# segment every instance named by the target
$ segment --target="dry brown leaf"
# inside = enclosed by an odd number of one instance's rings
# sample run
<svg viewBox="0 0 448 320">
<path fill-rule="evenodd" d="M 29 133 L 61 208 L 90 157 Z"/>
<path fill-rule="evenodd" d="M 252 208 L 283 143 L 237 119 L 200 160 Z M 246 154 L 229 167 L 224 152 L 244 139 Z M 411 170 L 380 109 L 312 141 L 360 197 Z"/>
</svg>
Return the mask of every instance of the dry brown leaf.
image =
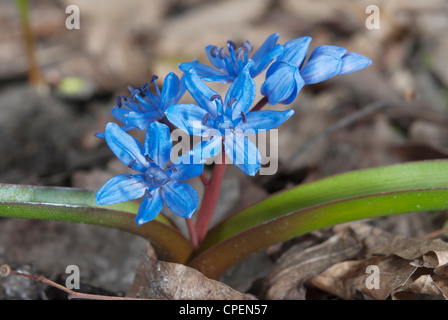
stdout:
<svg viewBox="0 0 448 320">
<path fill-rule="evenodd" d="M 318 276 L 310 280 L 310 283 L 322 290 L 333 294 L 347 300 L 355 299 L 358 295 L 358 292 L 364 293 L 374 299 L 383 300 L 390 295 L 392 291 L 403 286 L 418 267 L 410 265 L 408 261 L 394 256 L 384 258 L 374 257 L 369 259 L 356 261 L 345 261 L 334 265 Z M 371 274 L 366 272 L 371 265 L 377 266 L 380 271 L 379 289 L 369 289 L 367 283 Z"/>
<path fill-rule="evenodd" d="M 384 300 L 389 298 L 396 299 L 410 299 L 422 294 L 447 298 L 448 280 L 448 243 L 438 240 L 425 240 L 409 238 L 396 237 L 392 239 L 389 237 L 390 242 L 386 244 L 375 245 L 365 248 L 365 258 L 357 261 L 343 261 L 332 266 L 309 281 L 313 285 L 323 290 L 345 299 L 356 299 L 358 293 L 362 293 L 374 299 Z M 367 266 L 376 266 L 379 273 L 377 288 L 369 288 L 368 282 L 371 274 L 368 270 Z"/>
<path fill-rule="evenodd" d="M 306 294 L 303 283 L 308 279 L 316 275 L 337 262 L 352 258 L 358 254 L 362 248 L 362 244 L 352 232 L 343 232 L 333 236 L 327 240 L 304 250 L 300 244 L 294 246 L 282 255 L 278 261 L 278 265 L 266 279 L 266 284 L 265 297 L 268 299 L 304 299 Z"/>
<path fill-rule="evenodd" d="M 151 299 L 184 300 L 244 300 L 253 299 L 253 297 L 248 295 L 243 294 L 218 281 L 209 279 L 196 270 L 180 264 L 164 262 L 157 259 L 151 246 L 148 244 L 137 270 L 133 284 L 127 294 L 129 297 Z"/>
</svg>

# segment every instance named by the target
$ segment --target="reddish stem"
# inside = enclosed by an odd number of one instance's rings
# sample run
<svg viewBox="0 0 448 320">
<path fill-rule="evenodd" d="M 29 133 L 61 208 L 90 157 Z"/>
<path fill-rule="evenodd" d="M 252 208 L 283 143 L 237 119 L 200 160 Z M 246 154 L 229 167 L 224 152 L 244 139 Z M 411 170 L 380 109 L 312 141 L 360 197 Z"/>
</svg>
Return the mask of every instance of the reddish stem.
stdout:
<svg viewBox="0 0 448 320">
<path fill-rule="evenodd" d="M 199 243 L 195 225 L 192 219 L 190 218 L 191 219 L 186 219 L 186 221 L 190 237 L 190 239 L 191 243 L 194 248 L 197 248 Z"/>
<path fill-rule="evenodd" d="M 205 174 L 204 171 L 200 176 L 201 182 L 203 183 L 204 187 L 207 187 L 210 183 L 209 179 L 208 178 Z"/>
<path fill-rule="evenodd" d="M 225 171 L 226 167 L 225 158 L 225 154 L 222 150 L 222 159 L 221 163 L 216 163 L 211 177 L 208 183 L 204 185 L 205 190 L 200 210 L 198 214 L 196 225 L 196 230 L 199 243 L 204 239 L 206 235 L 218 200 Z"/>
<path fill-rule="evenodd" d="M 254 107 L 250 110 L 251 112 L 254 111 L 258 111 L 262 109 L 268 102 L 268 99 L 265 95 L 264 97 L 260 99 Z"/>
</svg>

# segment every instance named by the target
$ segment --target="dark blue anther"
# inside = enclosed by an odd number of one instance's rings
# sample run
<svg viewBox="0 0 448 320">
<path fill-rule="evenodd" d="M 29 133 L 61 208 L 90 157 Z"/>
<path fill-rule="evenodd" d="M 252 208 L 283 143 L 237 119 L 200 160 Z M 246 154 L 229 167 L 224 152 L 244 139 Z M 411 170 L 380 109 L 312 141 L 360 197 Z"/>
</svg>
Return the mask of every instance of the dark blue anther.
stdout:
<svg viewBox="0 0 448 320">
<path fill-rule="evenodd" d="M 251 42 L 248 40 L 244 42 L 241 47 L 245 49 L 244 50 L 248 53 L 249 53 L 253 50 L 253 46 Z"/>
<path fill-rule="evenodd" d="M 235 98 L 231 98 L 228 103 L 227 106 L 227 107 L 231 107 L 233 103 L 237 101 L 237 99 Z"/>
<path fill-rule="evenodd" d="M 221 47 L 219 50 L 218 56 L 219 54 L 219 58 L 224 59 L 226 58 L 225 49 L 224 47 Z"/>
<path fill-rule="evenodd" d="M 242 59 L 244 51 L 245 50 L 241 47 L 239 47 L 236 51 L 235 53 L 236 57 L 238 60 L 241 59 Z"/>
<path fill-rule="evenodd" d="M 147 153 L 145 156 L 145 159 L 149 162 L 153 162 L 153 160 Z"/>
<path fill-rule="evenodd" d="M 128 165 L 129 168 L 133 168 L 131 167 L 135 164 L 136 160 L 134 159 L 130 161 Z"/>
<path fill-rule="evenodd" d="M 244 112 L 241 112 L 241 116 L 243 123 L 246 123 L 247 121 L 246 114 L 245 116 Z"/>
<path fill-rule="evenodd" d="M 234 50 L 236 47 L 236 45 L 234 41 L 230 40 L 228 40 L 227 43 L 228 48 L 230 48 Z"/>
<path fill-rule="evenodd" d="M 151 79 L 151 82 L 155 82 L 158 78 L 158 76 L 157 75 L 153 75 Z"/>
<path fill-rule="evenodd" d="M 202 120 L 202 125 L 205 125 L 207 122 L 210 116 L 210 113 L 207 113 Z"/>
<path fill-rule="evenodd" d="M 216 58 L 218 56 L 218 52 L 219 50 L 217 46 L 213 46 L 210 51 L 210 55 L 214 58 Z"/>
<path fill-rule="evenodd" d="M 177 168 L 172 164 L 169 164 L 167 167 L 167 168 L 173 170 L 171 171 L 177 172 Z"/>
<path fill-rule="evenodd" d="M 128 178 L 130 179 L 134 177 L 133 176 L 132 174 L 128 174 L 127 177 Z"/>
<path fill-rule="evenodd" d="M 116 101 L 118 108 L 121 108 L 122 106 L 122 102 L 121 98 L 122 98 L 121 96 L 117 96 Z"/>
<path fill-rule="evenodd" d="M 216 99 L 222 99 L 220 95 L 218 94 L 214 94 L 216 95 L 212 95 L 210 98 L 210 101 L 212 101 Z"/>
</svg>

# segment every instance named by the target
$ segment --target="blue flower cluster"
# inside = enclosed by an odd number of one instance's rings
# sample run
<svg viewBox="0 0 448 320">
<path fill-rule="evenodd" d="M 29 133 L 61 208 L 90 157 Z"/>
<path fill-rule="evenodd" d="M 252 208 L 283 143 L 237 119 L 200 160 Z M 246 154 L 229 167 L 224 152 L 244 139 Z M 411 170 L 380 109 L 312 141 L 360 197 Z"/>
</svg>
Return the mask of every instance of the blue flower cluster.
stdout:
<svg viewBox="0 0 448 320">
<path fill-rule="evenodd" d="M 184 181 L 202 175 L 205 160 L 223 153 L 245 174 L 254 176 L 261 167 L 261 157 L 257 147 L 246 135 L 264 131 L 268 131 L 281 125 L 293 115 L 295 111 L 254 110 L 253 106 L 257 90 L 254 78 L 266 70 L 266 78 L 259 91 L 271 105 L 292 103 L 304 85 L 317 83 L 333 77 L 361 70 L 371 64 L 371 60 L 357 53 L 348 53 L 344 48 L 331 45 L 316 47 L 305 63 L 311 37 L 303 37 L 292 40 L 282 45 L 277 43 L 279 34 L 272 34 L 252 55 L 253 47 L 249 41 L 243 42 L 239 47 L 232 41 L 227 41 L 227 48 L 210 45 L 204 48 L 212 66 L 195 61 L 178 64 L 183 74 L 181 78 L 171 72 L 167 75 L 160 91 L 154 75 L 151 81 L 155 86 L 155 94 L 149 90 L 148 83 L 138 88 L 129 87 L 130 97 L 119 97 L 111 113 L 123 126 L 108 122 L 104 133 L 97 133 L 98 137 L 103 138 L 116 156 L 128 167 L 138 172 L 137 174 L 124 174 L 111 178 L 96 194 L 97 204 L 105 205 L 143 198 L 136 219 L 137 224 L 142 224 L 155 218 L 166 204 L 168 208 L 181 217 L 190 218 L 198 206 L 198 196 L 195 190 Z M 175 127 L 191 135 L 201 136 L 203 140 L 183 155 L 171 161 L 173 144 L 170 135 L 170 127 Z M 224 98 L 208 86 L 206 82 L 216 82 L 229 85 Z M 126 132 L 132 129 L 146 131 L 144 145 Z M 179 104 L 180 100 L 187 90 L 197 104 Z"/>
</svg>

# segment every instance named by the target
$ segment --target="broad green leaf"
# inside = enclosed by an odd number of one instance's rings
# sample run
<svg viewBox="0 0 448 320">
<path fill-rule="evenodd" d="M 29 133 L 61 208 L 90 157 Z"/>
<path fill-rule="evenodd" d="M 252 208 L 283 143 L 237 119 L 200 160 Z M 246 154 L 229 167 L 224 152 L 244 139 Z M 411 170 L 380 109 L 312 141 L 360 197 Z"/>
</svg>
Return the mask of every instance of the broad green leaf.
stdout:
<svg viewBox="0 0 448 320">
<path fill-rule="evenodd" d="M 426 161 L 407 163 L 349 172 L 298 186 L 286 191 L 280 192 L 245 209 L 231 216 L 210 230 L 199 250 L 203 251 L 219 242 L 246 230 L 281 216 L 304 208 L 337 200 L 382 192 L 401 191 L 405 190 L 448 187 L 448 161 L 440 160 L 435 161 Z"/>
<path fill-rule="evenodd" d="M 346 199 L 309 207 L 287 214 L 273 218 L 230 237 L 205 250 L 190 261 L 189 266 L 195 268 L 208 277 L 216 279 L 230 267 L 241 261 L 253 253 L 269 246 L 315 230 L 345 222 L 363 219 L 404 213 L 415 212 L 444 210 L 448 209 L 448 188 L 441 188 L 437 189 L 424 189 L 382 193 Z"/>
<path fill-rule="evenodd" d="M 152 221 L 140 226 L 134 221 L 139 204 L 133 201 L 107 206 L 100 206 L 95 203 L 95 192 L 72 188 L 0 184 L 0 216 L 22 218 L 52 220 L 83 223 L 109 227 L 129 232 L 148 239 L 157 251 L 159 258 L 170 261 L 180 263 L 185 262 L 192 252 L 192 247 L 190 243 L 179 231 L 170 220 L 161 215 Z"/>
<path fill-rule="evenodd" d="M 4 184 L 0 184 L 0 201 L 13 202 L 27 202 L 46 203 L 66 205 L 74 205 L 87 206 L 97 208 L 103 208 L 113 210 L 125 211 L 136 214 L 140 203 L 130 201 L 113 205 L 103 206 L 97 205 L 95 201 L 95 193 L 87 190 L 74 188 L 62 187 L 53 187 L 39 186 Z M 162 215 L 158 215 L 155 220 L 174 226 L 173 224 L 169 219 Z"/>
<path fill-rule="evenodd" d="M 179 263 L 185 263 L 192 252 L 192 247 L 187 239 L 176 229 L 158 221 L 152 221 L 139 226 L 134 222 L 135 214 L 123 211 L 111 210 L 80 205 L 57 204 L 30 202 L 8 202 L 2 201 L 0 204 L 0 216 L 7 217 L 51 220 L 82 223 L 108 227 L 117 229 L 129 232 L 149 240 L 157 252 L 158 256 L 161 260 L 169 261 Z"/>
</svg>

